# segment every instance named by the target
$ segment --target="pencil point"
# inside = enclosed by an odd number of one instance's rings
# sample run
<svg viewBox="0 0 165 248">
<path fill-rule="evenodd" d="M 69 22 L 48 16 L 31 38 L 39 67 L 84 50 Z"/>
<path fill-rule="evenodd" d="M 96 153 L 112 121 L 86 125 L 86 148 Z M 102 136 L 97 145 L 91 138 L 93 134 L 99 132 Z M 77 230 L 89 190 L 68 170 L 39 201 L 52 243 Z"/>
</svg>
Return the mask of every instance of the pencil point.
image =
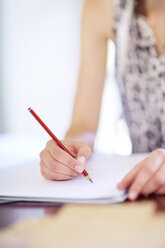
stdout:
<svg viewBox="0 0 165 248">
<path fill-rule="evenodd" d="M 30 109 L 32 108 L 28 108 L 28 111 L 32 110 Z"/>
<path fill-rule="evenodd" d="M 93 183 L 92 179 L 90 177 L 89 181 L 92 183 Z"/>
<path fill-rule="evenodd" d="M 93 182 L 89 175 L 87 175 L 86 177 L 92 184 Z"/>
</svg>

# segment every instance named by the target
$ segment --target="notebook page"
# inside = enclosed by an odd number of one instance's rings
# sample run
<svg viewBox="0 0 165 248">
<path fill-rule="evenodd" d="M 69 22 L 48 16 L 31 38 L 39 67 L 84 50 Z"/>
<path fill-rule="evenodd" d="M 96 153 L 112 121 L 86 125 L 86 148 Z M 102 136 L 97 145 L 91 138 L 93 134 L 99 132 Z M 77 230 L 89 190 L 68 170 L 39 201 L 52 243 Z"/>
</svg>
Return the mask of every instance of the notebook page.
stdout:
<svg viewBox="0 0 165 248">
<path fill-rule="evenodd" d="M 123 192 L 116 189 L 116 185 L 131 168 L 138 162 L 147 156 L 143 154 L 139 155 L 133 155 L 129 157 L 120 156 L 116 156 L 100 155 L 94 154 L 91 158 L 86 164 L 85 168 L 88 172 L 94 183 L 89 182 L 85 177 L 81 175 L 77 178 L 71 180 L 65 181 L 51 181 L 44 179 L 40 173 L 39 161 L 34 161 L 30 163 L 22 164 L 9 168 L 2 168 L 0 171 L 0 196 L 21 197 L 37 198 L 76 199 L 94 199 L 110 197 L 115 197 L 119 196 L 123 194 Z"/>
</svg>

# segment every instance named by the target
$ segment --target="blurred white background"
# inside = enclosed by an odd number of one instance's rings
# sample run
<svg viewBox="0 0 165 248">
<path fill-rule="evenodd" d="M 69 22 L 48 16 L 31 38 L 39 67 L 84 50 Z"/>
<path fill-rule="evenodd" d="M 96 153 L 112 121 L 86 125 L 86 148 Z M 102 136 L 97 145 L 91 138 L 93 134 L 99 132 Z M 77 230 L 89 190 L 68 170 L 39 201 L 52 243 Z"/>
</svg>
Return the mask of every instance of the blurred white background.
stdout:
<svg viewBox="0 0 165 248">
<path fill-rule="evenodd" d="M 27 111 L 28 107 L 32 107 L 46 123 L 56 136 L 62 139 L 70 123 L 79 66 L 79 46 L 80 24 L 83 0 L 0 0 L 1 22 L 0 31 L 2 56 L 1 54 L 0 85 L 0 95 L 1 99 L 0 116 L 1 133 L 10 133 L 14 134 L 13 143 L 16 135 L 20 135 L 21 137 L 36 138 L 40 140 L 40 144 L 44 147 L 45 143 L 49 138 L 45 132 Z M 116 121 L 121 113 L 121 107 L 118 92 L 114 78 L 114 61 L 115 49 L 113 44 L 110 44 L 107 69 L 107 75 L 104 93 L 99 127 L 96 144 L 96 149 L 101 152 L 110 153 L 128 154 L 131 149 L 130 141 L 127 132 L 125 123 L 122 120 Z M 0 149 L 4 148 L 1 141 Z"/>
</svg>

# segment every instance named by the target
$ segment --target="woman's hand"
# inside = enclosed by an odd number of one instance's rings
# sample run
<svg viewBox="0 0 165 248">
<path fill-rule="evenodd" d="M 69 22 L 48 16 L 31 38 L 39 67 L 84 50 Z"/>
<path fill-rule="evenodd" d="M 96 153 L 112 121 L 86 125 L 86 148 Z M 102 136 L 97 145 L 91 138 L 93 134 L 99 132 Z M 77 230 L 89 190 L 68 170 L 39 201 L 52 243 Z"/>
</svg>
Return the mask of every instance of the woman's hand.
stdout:
<svg viewBox="0 0 165 248">
<path fill-rule="evenodd" d="M 46 179 L 53 180 L 67 180 L 78 176 L 83 172 L 84 168 L 84 164 L 89 157 L 91 153 L 91 149 L 86 145 L 83 143 L 79 142 L 75 142 L 63 140 L 62 142 L 75 158 L 71 157 L 68 153 L 59 148 L 53 140 L 49 140 L 44 150 L 40 153 L 40 157 L 41 161 L 40 162 L 41 173 Z"/>
<path fill-rule="evenodd" d="M 123 190 L 121 189 L 125 189 L 129 186 L 130 186 L 128 194 L 128 199 L 133 200 L 137 199 L 140 194 L 147 195 L 154 193 L 161 194 L 165 194 L 165 150 L 164 150 L 160 148 L 154 151 L 145 159 L 136 165 L 124 178 L 118 185 L 118 189 Z"/>
</svg>

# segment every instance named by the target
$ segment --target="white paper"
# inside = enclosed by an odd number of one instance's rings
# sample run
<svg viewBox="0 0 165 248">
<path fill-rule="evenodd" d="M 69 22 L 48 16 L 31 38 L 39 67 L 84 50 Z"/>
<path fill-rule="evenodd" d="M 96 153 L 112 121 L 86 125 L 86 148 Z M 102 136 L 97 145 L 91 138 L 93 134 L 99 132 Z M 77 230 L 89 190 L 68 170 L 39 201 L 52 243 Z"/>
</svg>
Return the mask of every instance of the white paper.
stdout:
<svg viewBox="0 0 165 248">
<path fill-rule="evenodd" d="M 93 184 L 89 181 L 82 175 L 74 179 L 66 181 L 51 181 L 44 179 L 40 173 L 39 161 L 34 161 L 30 163 L 22 164 L 16 166 L 5 168 L 0 168 L 0 198 L 3 199 L 33 200 L 40 201 L 73 202 L 100 202 L 115 202 L 122 201 L 126 198 L 125 191 L 121 191 L 117 190 L 116 185 L 131 168 L 137 163 L 146 157 L 146 154 L 139 154 L 133 155 L 129 157 L 122 156 L 118 156 L 98 155 L 94 154 L 91 158 L 86 164 L 85 168 L 89 174 L 94 183 Z"/>
</svg>

